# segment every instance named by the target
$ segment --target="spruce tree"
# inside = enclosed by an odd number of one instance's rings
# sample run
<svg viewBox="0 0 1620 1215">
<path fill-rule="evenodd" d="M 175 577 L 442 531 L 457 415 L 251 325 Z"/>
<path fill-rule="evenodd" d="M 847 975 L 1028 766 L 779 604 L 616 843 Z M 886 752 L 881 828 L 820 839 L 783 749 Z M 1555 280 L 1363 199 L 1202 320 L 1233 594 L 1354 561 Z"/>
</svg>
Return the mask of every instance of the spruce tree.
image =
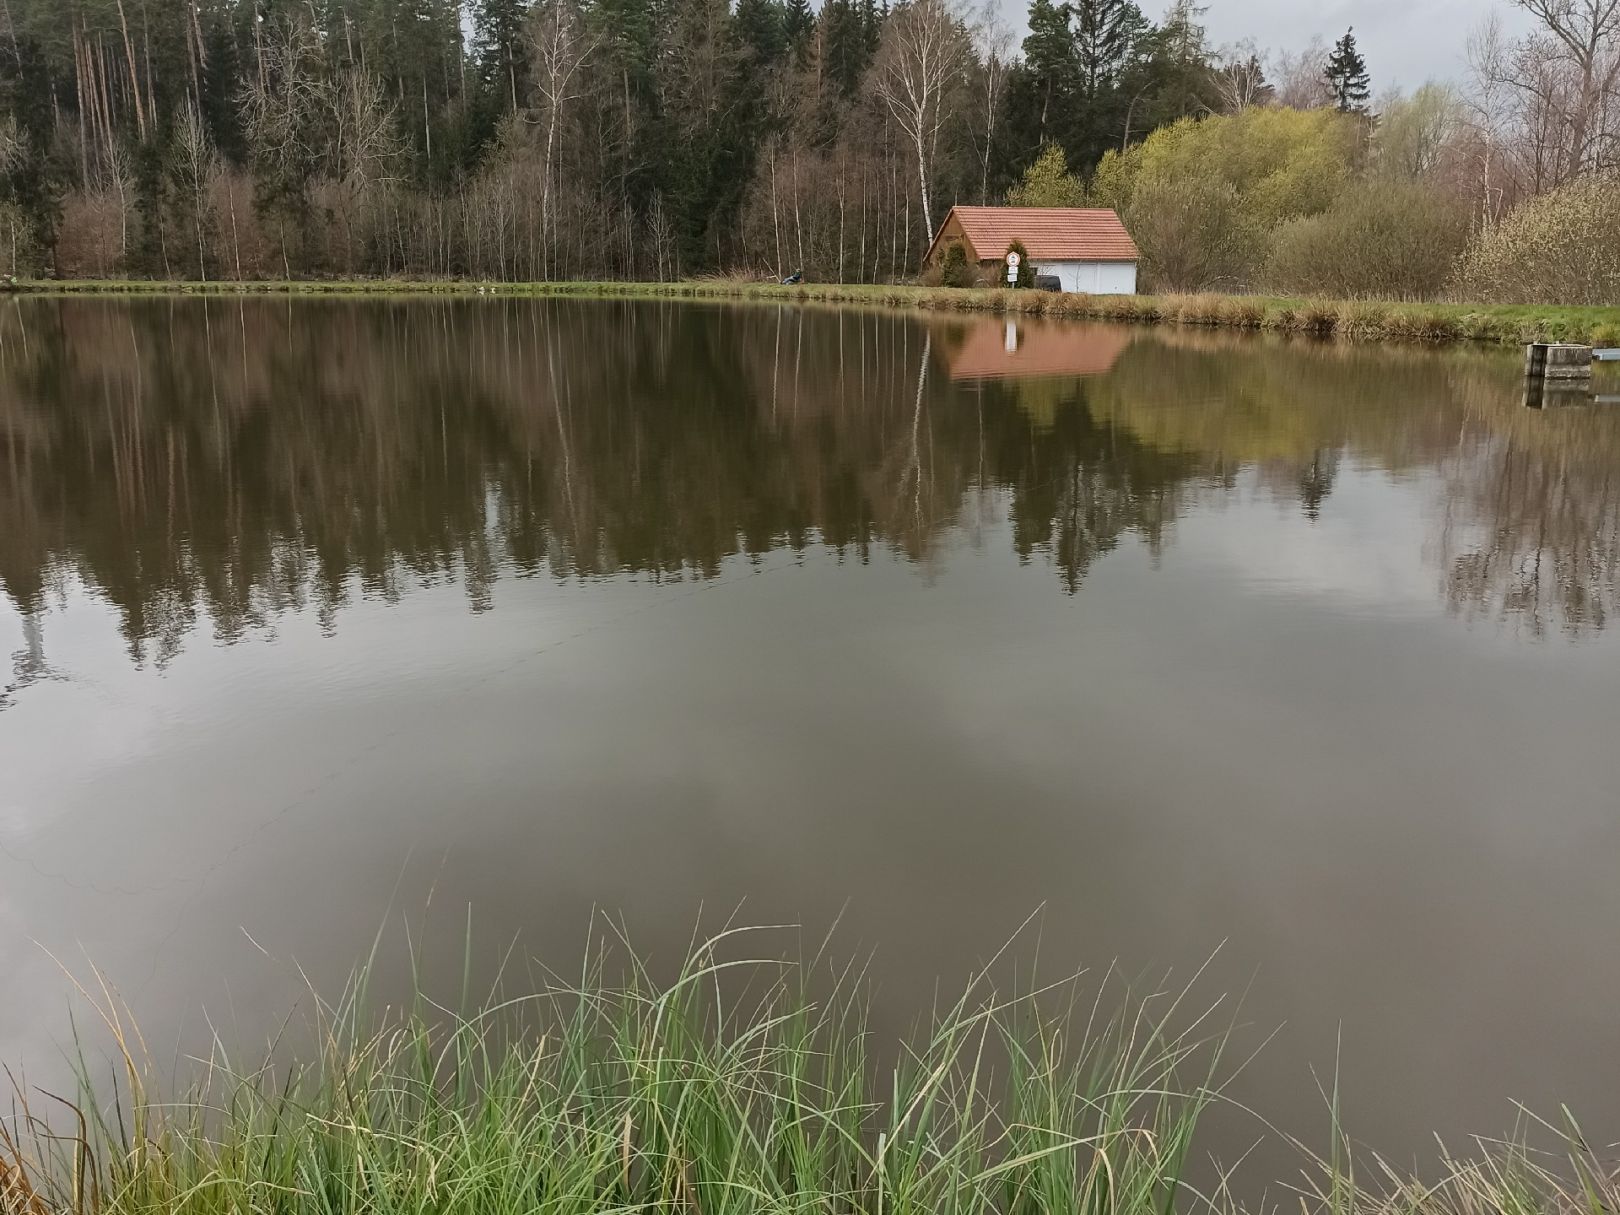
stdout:
<svg viewBox="0 0 1620 1215">
<path fill-rule="evenodd" d="M 1117 80 L 1148 24 L 1139 7 L 1131 0 L 1074 0 L 1072 7 L 1074 23 L 1074 40 L 1082 91 L 1087 100 L 1094 100 Z"/>
<path fill-rule="evenodd" d="M 1352 27 L 1336 44 L 1325 65 L 1324 76 L 1333 92 L 1339 111 L 1349 113 L 1366 114 L 1371 85 L 1365 63 L 1357 48 Z"/>
<path fill-rule="evenodd" d="M 747 49 L 753 66 L 766 67 L 773 65 L 781 59 L 786 49 L 785 9 L 778 0 L 737 0 L 734 19 L 734 28 L 741 44 Z"/>
<path fill-rule="evenodd" d="M 200 94 L 197 103 L 212 145 L 234 165 L 246 164 L 248 152 L 245 141 L 239 95 L 243 83 L 245 70 L 236 33 L 224 19 L 217 19 L 204 28 Z"/>
<path fill-rule="evenodd" d="M 853 95 L 869 62 L 868 41 L 865 35 L 861 13 L 854 0 L 825 0 L 819 18 L 823 28 L 824 67 L 831 79 L 836 82 L 841 95 L 846 98 Z"/>
<path fill-rule="evenodd" d="M 807 0 L 787 0 L 784 23 L 787 42 L 799 66 L 803 67 L 806 61 L 810 38 L 815 26 L 815 16 Z"/>
<path fill-rule="evenodd" d="M 879 5 L 878 0 L 860 0 L 861 24 L 869 63 L 875 55 L 881 40 L 882 26 L 888 12 L 887 4 Z"/>
</svg>

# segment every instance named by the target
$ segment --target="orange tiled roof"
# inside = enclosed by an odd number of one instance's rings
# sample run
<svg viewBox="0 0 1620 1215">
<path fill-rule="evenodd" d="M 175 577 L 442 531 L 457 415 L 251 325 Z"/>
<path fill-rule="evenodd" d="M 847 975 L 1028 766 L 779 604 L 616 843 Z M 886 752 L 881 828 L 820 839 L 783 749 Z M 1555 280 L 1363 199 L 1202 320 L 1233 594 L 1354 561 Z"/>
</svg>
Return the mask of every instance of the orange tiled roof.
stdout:
<svg viewBox="0 0 1620 1215">
<path fill-rule="evenodd" d="M 1121 328 L 1080 324 L 1056 325 L 1044 322 L 1015 321 L 1010 318 L 987 318 L 970 326 L 963 344 L 947 357 L 950 379 L 958 381 L 1088 376 L 1106 374 L 1133 339 L 1129 331 Z M 1006 350 L 1006 328 L 1011 323 L 1016 328 L 1016 350 Z"/>
<path fill-rule="evenodd" d="M 1091 208 L 1031 208 L 955 206 L 952 211 L 981 260 L 1000 260 L 1013 240 L 1022 241 L 1031 258 L 1038 260 L 1128 262 L 1139 260 L 1138 249 L 1114 210 Z"/>
</svg>

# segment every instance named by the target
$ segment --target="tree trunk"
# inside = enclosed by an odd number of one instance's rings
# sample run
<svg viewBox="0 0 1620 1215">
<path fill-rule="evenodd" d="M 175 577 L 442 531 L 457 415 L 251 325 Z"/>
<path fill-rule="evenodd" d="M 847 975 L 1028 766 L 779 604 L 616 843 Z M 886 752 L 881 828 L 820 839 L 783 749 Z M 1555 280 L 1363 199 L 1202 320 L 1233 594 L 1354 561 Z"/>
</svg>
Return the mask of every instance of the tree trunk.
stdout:
<svg viewBox="0 0 1620 1215">
<path fill-rule="evenodd" d="M 116 6 L 119 19 L 137 119 L 137 125 L 141 141 L 146 141 L 147 127 L 141 89 L 132 42 L 124 9 L 123 0 L 116 0 Z"/>
</svg>

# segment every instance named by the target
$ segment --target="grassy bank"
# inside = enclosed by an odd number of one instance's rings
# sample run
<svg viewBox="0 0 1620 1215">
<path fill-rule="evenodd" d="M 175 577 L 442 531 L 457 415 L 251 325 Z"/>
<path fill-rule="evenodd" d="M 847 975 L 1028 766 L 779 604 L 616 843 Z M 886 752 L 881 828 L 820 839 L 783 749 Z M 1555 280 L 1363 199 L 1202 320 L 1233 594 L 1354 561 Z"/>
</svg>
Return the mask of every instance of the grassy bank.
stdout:
<svg viewBox="0 0 1620 1215">
<path fill-rule="evenodd" d="M 174 1099 L 159 1093 L 125 1012 L 103 1005 L 104 1022 L 121 1049 L 120 1073 L 103 1086 L 88 1079 L 63 1130 L 46 1130 L 48 1096 L 20 1089 L 11 1118 L 0 1119 L 0 1207 L 9 1215 L 223 1215 L 227 1212 L 599 1215 L 604 1212 L 844 1215 L 1150 1215 L 1239 1209 L 1223 1184 L 1197 1189 L 1188 1179 L 1199 1121 L 1220 1098 L 1225 1040 L 1211 1007 L 1175 990 L 1128 996 L 1071 981 L 1018 997 L 1000 993 L 981 975 L 955 1001 L 922 1015 L 917 1033 L 897 1051 L 872 1046 L 858 974 L 776 959 L 764 932 L 731 933 L 697 949 L 673 979 L 657 984 L 631 956 L 587 966 L 577 984 L 541 983 L 459 1014 L 422 996 L 398 1010 L 372 1008 L 363 977 L 316 1014 L 305 1061 L 239 1064 L 217 1047 L 194 1089 Z M 1445 1159 L 1439 1182 L 1424 1186 L 1388 1172 L 1368 1188 L 1343 1143 L 1307 1163 L 1301 1190 L 1284 1200 L 1305 1215 L 1530 1215 L 1614 1211 L 1620 1188 L 1569 1130 L 1569 1155 L 1550 1168 L 1509 1147 L 1469 1162 Z"/>
<path fill-rule="evenodd" d="M 665 283 L 609 282 L 481 283 L 457 280 L 361 280 L 230 282 L 113 281 L 27 282 L 17 288 L 24 292 L 59 294 L 265 294 L 306 296 L 401 295 L 490 295 L 526 297 L 698 298 L 863 304 L 945 311 L 987 312 L 1146 323 L 1167 323 L 1377 340 L 1516 342 L 1559 340 L 1620 346 L 1620 308 L 1328 300 L 1217 294 L 1182 295 L 1094 296 L 1021 291 L 860 285 L 810 284 L 789 287 L 732 278 Z"/>
</svg>

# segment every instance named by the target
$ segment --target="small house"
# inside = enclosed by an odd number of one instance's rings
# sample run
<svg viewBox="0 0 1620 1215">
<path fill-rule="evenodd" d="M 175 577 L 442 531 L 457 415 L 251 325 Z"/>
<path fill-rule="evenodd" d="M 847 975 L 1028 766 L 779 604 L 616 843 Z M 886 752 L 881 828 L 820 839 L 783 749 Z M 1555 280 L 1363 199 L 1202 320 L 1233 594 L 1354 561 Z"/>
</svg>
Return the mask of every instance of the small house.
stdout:
<svg viewBox="0 0 1620 1215">
<path fill-rule="evenodd" d="M 926 262 L 934 265 L 952 244 L 961 244 L 969 265 L 977 265 L 986 282 L 1005 282 L 1005 256 L 1015 241 L 1024 247 L 1037 276 L 1056 278 L 1061 291 L 1095 294 L 1132 294 L 1136 292 L 1138 249 L 1115 211 L 1097 208 L 1037 208 L 953 206 L 945 218 L 928 250 Z"/>
</svg>

